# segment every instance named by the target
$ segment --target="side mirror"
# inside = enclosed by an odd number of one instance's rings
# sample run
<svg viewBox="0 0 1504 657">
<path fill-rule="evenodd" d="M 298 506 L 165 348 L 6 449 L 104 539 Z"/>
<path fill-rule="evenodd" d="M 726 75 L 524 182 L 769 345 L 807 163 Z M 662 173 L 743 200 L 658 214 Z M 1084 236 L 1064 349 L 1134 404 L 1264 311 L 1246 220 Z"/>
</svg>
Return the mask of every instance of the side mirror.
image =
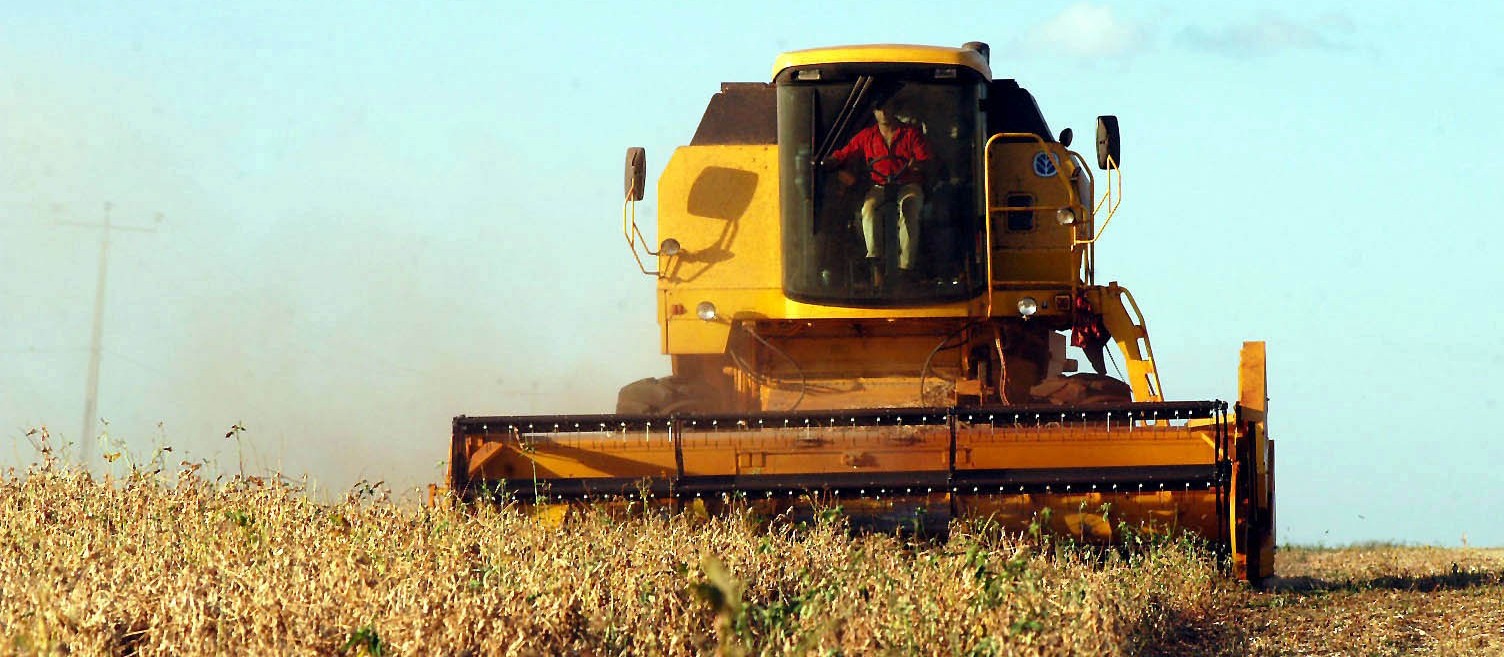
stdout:
<svg viewBox="0 0 1504 657">
<path fill-rule="evenodd" d="M 1105 170 L 1117 168 L 1121 164 L 1120 139 L 1117 117 L 1106 115 L 1097 117 L 1097 149 L 1098 167 Z"/>
<path fill-rule="evenodd" d="M 1060 132 L 1058 140 L 1064 147 L 1069 148 L 1073 140 L 1073 132 L 1071 128 L 1065 128 Z"/>
<path fill-rule="evenodd" d="M 645 149 L 641 147 L 629 147 L 626 152 L 625 173 L 625 195 L 628 201 L 640 201 L 644 198 L 645 180 Z"/>
</svg>

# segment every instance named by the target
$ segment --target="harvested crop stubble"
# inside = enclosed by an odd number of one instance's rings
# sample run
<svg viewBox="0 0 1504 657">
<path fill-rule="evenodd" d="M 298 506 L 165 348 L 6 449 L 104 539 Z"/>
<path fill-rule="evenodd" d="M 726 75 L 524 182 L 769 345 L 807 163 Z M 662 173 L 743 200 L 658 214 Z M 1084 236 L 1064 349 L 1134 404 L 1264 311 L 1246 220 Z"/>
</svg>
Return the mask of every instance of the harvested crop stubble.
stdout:
<svg viewBox="0 0 1504 657">
<path fill-rule="evenodd" d="M 1404 655 L 1504 655 L 1504 550 L 1373 544 L 1334 548 L 1283 548 L 1280 552 L 1280 574 L 1264 591 L 1230 591 L 1215 600 L 1220 610 L 1182 628 L 1177 640 L 1162 643 L 1164 654 L 1263 656 L 1298 654 L 1395 656 Z"/>
<path fill-rule="evenodd" d="M 706 521 L 687 515 L 623 519 L 588 513 L 561 528 L 549 528 L 507 507 L 458 510 L 398 505 L 379 494 L 353 494 L 339 504 L 315 504 L 301 488 L 278 479 L 246 478 L 210 482 L 186 470 L 175 478 L 141 471 L 100 482 L 76 471 L 44 465 L 0 479 L 0 650 L 37 654 L 741 654 L 888 654 L 1127 655 L 1207 612 L 1220 581 L 1207 554 L 1185 542 L 1165 541 L 1103 556 L 1048 540 L 1004 537 L 981 523 L 957 527 L 945 544 L 849 533 L 838 520 L 807 526 L 755 521 L 749 514 Z"/>
</svg>

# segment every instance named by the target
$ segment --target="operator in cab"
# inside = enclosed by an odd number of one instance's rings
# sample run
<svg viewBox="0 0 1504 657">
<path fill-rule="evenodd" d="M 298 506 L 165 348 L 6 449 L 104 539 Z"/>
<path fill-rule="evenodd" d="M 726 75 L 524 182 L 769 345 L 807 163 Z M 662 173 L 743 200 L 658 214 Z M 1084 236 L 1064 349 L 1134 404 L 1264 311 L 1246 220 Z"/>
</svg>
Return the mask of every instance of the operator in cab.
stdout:
<svg viewBox="0 0 1504 657">
<path fill-rule="evenodd" d="M 883 229 L 880 218 L 883 205 L 896 202 L 898 210 L 899 277 L 911 280 L 919 245 L 919 223 L 924 201 L 925 172 L 934 156 L 920 129 L 899 120 L 897 105 L 890 100 L 873 108 L 874 123 L 855 134 L 846 145 L 832 153 L 823 164 L 830 168 L 840 168 L 837 179 L 848 188 L 858 181 L 848 166 L 859 158 L 871 179 L 860 212 L 867 259 L 871 266 L 875 284 L 882 285 Z"/>
</svg>

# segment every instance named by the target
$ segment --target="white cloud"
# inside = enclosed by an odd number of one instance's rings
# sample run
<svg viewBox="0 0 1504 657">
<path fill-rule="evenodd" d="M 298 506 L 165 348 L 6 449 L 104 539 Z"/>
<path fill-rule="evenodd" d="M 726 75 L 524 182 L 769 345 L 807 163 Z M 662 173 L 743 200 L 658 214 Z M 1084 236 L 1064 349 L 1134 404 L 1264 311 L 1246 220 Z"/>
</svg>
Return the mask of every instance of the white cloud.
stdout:
<svg viewBox="0 0 1504 657">
<path fill-rule="evenodd" d="M 1330 38 L 1331 33 L 1346 33 L 1352 30 L 1352 22 L 1343 15 L 1328 15 L 1308 25 L 1275 16 L 1265 16 L 1248 22 L 1232 23 L 1212 28 L 1190 27 L 1180 32 L 1179 41 L 1193 49 L 1233 56 L 1262 55 L 1291 50 L 1339 50 L 1345 47 Z"/>
<path fill-rule="evenodd" d="M 1035 53 L 1043 50 L 1083 58 L 1119 57 L 1134 54 L 1145 45 L 1145 33 L 1138 26 L 1115 15 L 1111 7 L 1084 2 L 1078 2 L 1068 6 L 1057 15 L 1037 26 L 1026 35 L 1021 45 Z"/>
</svg>

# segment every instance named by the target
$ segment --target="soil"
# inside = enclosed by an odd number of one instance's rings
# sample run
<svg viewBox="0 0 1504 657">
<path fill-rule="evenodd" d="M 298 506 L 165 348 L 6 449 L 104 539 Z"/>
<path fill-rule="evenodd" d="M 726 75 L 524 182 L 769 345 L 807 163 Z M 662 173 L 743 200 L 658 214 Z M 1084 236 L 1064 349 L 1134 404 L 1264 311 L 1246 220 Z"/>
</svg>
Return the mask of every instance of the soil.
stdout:
<svg viewBox="0 0 1504 657">
<path fill-rule="evenodd" d="M 1179 632 L 1147 652 L 1164 655 L 1504 655 L 1504 549 L 1452 548 L 1372 545 L 1341 548 L 1282 548 L 1276 558 L 1278 576 L 1261 589 L 1229 585 L 1205 617 L 1187 620 Z"/>
</svg>

